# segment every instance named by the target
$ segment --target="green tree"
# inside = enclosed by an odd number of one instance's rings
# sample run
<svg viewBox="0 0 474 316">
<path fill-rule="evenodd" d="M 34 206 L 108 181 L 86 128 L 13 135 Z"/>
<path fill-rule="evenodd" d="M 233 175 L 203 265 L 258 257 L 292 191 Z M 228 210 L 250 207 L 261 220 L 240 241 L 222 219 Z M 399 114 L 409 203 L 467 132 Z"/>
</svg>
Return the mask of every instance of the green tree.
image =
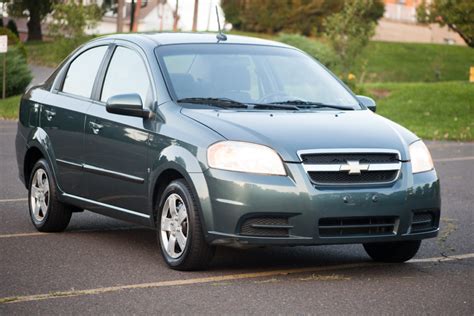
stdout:
<svg viewBox="0 0 474 316">
<path fill-rule="evenodd" d="M 346 2 L 351 2 L 351 0 L 222 0 L 221 5 L 225 13 L 226 20 L 231 23 L 235 29 L 245 31 L 272 33 L 284 32 L 293 33 L 299 33 L 305 35 L 314 35 L 324 33 L 324 19 L 331 14 L 341 11 Z M 383 14 L 384 10 L 384 6 L 382 2 L 378 0 L 373 2 L 366 12 L 366 19 L 377 21 Z"/>
<path fill-rule="evenodd" d="M 53 5 L 60 0 L 2 0 L 2 2 L 7 3 L 7 9 L 10 16 L 19 17 L 28 16 L 27 28 L 28 26 L 28 41 L 38 40 L 42 40 L 42 34 L 41 23 L 45 16 L 52 11 Z"/>
<path fill-rule="evenodd" d="M 331 45 L 334 50 L 338 60 L 338 65 L 343 73 L 344 77 L 348 74 L 363 50 L 369 42 L 370 38 L 374 35 L 376 24 L 372 15 L 374 10 L 374 6 L 379 6 L 379 0 L 352 0 L 346 1 L 342 10 L 328 17 L 325 22 L 326 31 L 326 35 Z"/>
<path fill-rule="evenodd" d="M 313 35 L 322 30 L 324 17 L 341 9 L 345 0 L 288 0 L 284 1 L 280 0 L 222 0 L 221 5 L 225 14 L 226 20 L 231 23 L 235 29 L 245 31 L 272 33 L 276 33 L 282 31 L 300 33 L 306 35 Z"/>
<path fill-rule="evenodd" d="M 437 23 L 442 26 L 446 25 L 461 36 L 468 46 L 474 47 L 474 1 L 470 0 L 434 0 L 429 4 L 424 0 L 417 10 L 417 18 L 420 23 Z"/>
<path fill-rule="evenodd" d="M 102 11 L 100 7 L 94 4 L 88 5 L 82 5 L 82 3 L 70 2 L 68 3 L 59 3 L 54 5 L 52 15 L 51 13 L 52 20 L 49 26 L 50 34 L 55 37 L 69 37 L 76 38 L 84 36 L 85 29 L 94 27 L 102 16 Z"/>
</svg>

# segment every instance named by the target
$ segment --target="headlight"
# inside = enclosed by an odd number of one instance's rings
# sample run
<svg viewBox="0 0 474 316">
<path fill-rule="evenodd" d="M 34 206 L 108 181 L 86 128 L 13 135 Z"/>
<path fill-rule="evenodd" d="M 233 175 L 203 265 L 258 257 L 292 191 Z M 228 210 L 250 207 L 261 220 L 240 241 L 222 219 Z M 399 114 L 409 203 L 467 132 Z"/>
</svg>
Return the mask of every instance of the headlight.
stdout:
<svg viewBox="0 0 474 316">
<path fill-rule="evenodd" d="M 211 168 L 253 173 L 273 175 L 287 175 L 281 159 L 277 153 L 271 148 L 261 145 L 250 143 L 234 141 L 224 141 L 211 145 L 208 149 L 207 155 L 208 163 Z"/>
<path fill-rule="evenodd" d="M 425 144 L 421 140 L 413 143 L 409 146 L 409 150 L 412 167 L 412 172 L 415 173 L 423 172 L 431 170 L 434 168 L 433 162 L 429 151 Z"/>
</svg>

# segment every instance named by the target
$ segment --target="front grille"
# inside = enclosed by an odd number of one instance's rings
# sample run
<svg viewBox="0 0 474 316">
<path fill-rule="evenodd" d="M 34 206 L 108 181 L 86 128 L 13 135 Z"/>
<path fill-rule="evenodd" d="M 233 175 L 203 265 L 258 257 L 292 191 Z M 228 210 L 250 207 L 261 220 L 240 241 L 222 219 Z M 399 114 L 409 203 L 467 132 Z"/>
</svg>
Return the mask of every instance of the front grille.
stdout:
<svg viewBox="0 0 474 316">
<path fill-rule="evenodd" d="M 395 153 L 342 153 L 344 154 L 336 153 L 319 153 L 317 154 L 305 154 L 301 155 L 303 163 L 308 164 L 340 164 L 345 163 L 349 160 L 355 160 L 361 163 L 394 163 L 398 162 L 398 155 Z"/>
<path fill-rule="evenodd" d="M 319 222 L 319 233 L 320 237 L 343 237 L 375 235 L 379 236 L 388 235 L 393 235 L 396 233 L 396 229 L 398 218 L 396 217 L 347 217 L 343 218 L 322 218 Z"/>
<path fill-rule="evenodd" d="M 288 217 L 268 216 L 264 216 L 262 217 L 255 217 L 247 219 L 243 222 L 240 228 L 240 234 L 248 236 L 283 237 L 289 237 L 289 231 L 293 226 L 289 225 Z"/>
<path fill-rule="evenodd" d="M 413 215 L 411 227 L 411 233 L 415 233 L 427 231 L 431 231 L 437 227 L 436 218 L 437 218 L 434 212 L 430 211 L 417 211 L 413 213 Z"/>
<path fill-rule="evenodd" d="M 395 181 L 399 174 L 401 167 L 400 155 L 397 151 L 380 149 L 356 149 L 340 150 L 328 149 L 315 152 L 305 151 L 299 152 L 304 168 L 307 172 L 311 181 L 317 185 L 349 185 L 390 183 Z"/>
<path fill-rule="evenodd" d="M 363 172 L 358 175 L 351 175 L 345 172 L 308 172 L 310 177 L 313 182 L 323 184 L 345 184 L 343 183 L 358 184 L 374 183 L 383 182 L 392 182 L 396 177 L 399 171 L 374 171 L 372 172 Z"/>
</svg>

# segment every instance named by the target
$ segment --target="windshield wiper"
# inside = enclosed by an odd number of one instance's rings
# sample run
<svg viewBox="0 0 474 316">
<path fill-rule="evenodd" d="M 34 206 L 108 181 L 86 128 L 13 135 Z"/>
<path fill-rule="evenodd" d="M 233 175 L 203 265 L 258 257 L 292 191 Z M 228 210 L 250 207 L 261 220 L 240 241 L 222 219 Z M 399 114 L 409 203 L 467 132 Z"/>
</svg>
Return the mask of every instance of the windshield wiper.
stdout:
<svg viewBox="0 0 474 316">
<path fill-rule="evenodd" d="M 223 108 L 248 108 L 248 105 L 231 99 L 226 98 L 222 98 L 200 97 L 192 97 L 190 98 L 185 98 L 177 100 L 178 103 L 183 103 L 202 104 L 206 104 L 215 106 Z"/>
<path fill-rule="evenodd" d="M 297 106 L 285 105 L 284 105 L 273 103 L 264 104 L 252 103 L 254 109 L 272 109 L 291 110 L 300 110 Z"/>
<path fill-rule="evenodd" d="M 351 107 L 341 106 L 337 105 L 327 104 L 319 102 L 306 101 L 302 100 L 287 100 L 285 101 L 272 102 L 269 104 L 283 104 L 294 105 L 298 107 L 299 108 L 330 108 L 342 110 L 355 110 Z"/>
</svg>

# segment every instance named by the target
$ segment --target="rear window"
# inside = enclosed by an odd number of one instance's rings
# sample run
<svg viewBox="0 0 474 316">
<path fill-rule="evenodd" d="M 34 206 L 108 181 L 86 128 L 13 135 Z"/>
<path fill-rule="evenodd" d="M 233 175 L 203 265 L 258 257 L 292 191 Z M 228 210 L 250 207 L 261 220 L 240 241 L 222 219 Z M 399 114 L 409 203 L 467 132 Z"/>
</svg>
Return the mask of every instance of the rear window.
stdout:
<svg viewBox="0 0 474 316">
<path fill-rule="evenodd" d="M 96 76 L 102 61 L 107 50 L 107 46 L 100 46 L 88 50 L 79 55 L 70 65 L 64 82 L 62 91 L 71 94 L 88 98 L 91 97 L 92 90 Z"/>
</svg>

